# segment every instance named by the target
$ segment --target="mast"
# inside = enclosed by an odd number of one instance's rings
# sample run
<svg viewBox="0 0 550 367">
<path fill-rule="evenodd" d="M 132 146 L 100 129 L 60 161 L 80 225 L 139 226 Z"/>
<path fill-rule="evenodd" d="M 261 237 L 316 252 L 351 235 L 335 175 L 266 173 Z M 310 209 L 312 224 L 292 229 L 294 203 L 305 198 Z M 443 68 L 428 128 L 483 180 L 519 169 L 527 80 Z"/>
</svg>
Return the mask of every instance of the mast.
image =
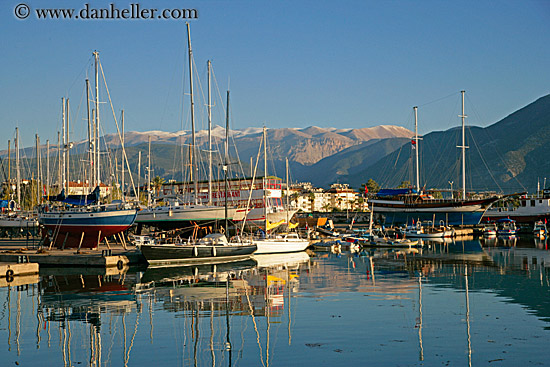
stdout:
<svg viewBox="0 0 550 367">
<path fill-rule="evenodd" d="M 268 222 L 267 213 L 267 200 L 268 200 L 266 195 L 267 179 L 267 166 L 266 145 L 266 128 L 264 125 L 263 130 L 264 152 L 264 172 L 263 187 L 264 205 L 264 209 L 265 231 L 267 236 L 267 227 Z"/>
<path fill-rule="evenodd" d="M 122 132 L 121 137 L 121 145 L 122 149 L 121 154 L 121 183 L 122 187 L 121 190 L 122 200 L 125 201 L 125 196 L 124 192 L 125 188 L 125 183 L 124 172 L 125 174 L 124 165 L 125 162 L 124 157 L 124 110 L 122 110 L 121 125 Z"/>
<path fill-rule="evenodd" d="M 36 182 L 37 186 L 36 189 L 37 201 L 37 205 L 39 205 L 41 200 L 40 189 L 40 154 L 39 147 L 40 143 L 39 136 L 38 134 L 35 134 L 36 146 L 36 167 L 37 171 Z"/>
<path fill-rule="evenodd" d="M 285 160 L 286 164 L 286 204 L 287 202 L 286 209 L 286 218 L 287 226 L 289 226 L 290 225 L 289 220 L 289 206 L 290 208 L 289 201 L 289 192 L 290 194 L 289 187 L 289 169 L 288 156 Z"/>
<path fill-rule="evenodd" d="M 87 78 L 85 79 L 86 89 L 87 112 L 88 134 L 88 162 L 89 166 L 88 185 L 89 187 L 93 181 L 93 172 L 94 168 L 93 159 L 92 146 L 93 148 L 92 141 L 93 136 L 92 133 L 92 124 L 90 110 L 89 87 L 89 79 Z"/>
<path fill-rule="evenodd" d="M 223 165 L 225 184 L 225 230 L 227 234 L 228 232 L 228 176 L 227 178 L 228 170 L 228 164 L 229 166 L 228 157 L 228 152 L 229 130 L 229 96 L 231 92 L 227 91 L 226 112 L 226 134 L 224 154 L 224 167 Z"/>
<path fill-rule="evenodd" d="M 149 136 L 148 139 L 148 157 L 147 178 L 147 193 L 148 191 L 147 207 L 150 208 L 151 206 L 151 176 L 150 172 L 151 172 L 150 166 L 151 162 L 151 136 Z"/>
<path fill-rule="evenodd" d="M 94 148 L 96 156 L 95 161 L 96 165 L 95 166 L 96 171 L 95 174 L 95 185 L 100 186 L 100 176 L 99 139 L 99 86 L 99 77 L 98 70 L 99 58 L 99 54 L 96 50 L 93 53 L 95 61 L 95 131 L 94 133 L 95 137 Z"/>
<path fill-rule="evenodd" d="M 208 204 L 211 205 L 212 203 L 212 142 L 211 131 L 212 127 L 211 110 L 212 105 L 211 102 L 211 62 L 209 59 L 207 62 L 208 86 L 208 104 L 207 108 L 208 114 L 208 149 L 209 153 L 208 178 Z M 228 92 L 228 100 L 229 98 L 229 90 Z M 229 109 L 229 107 L 226 108 Z"/>
<path fill-rule="evenodd" d="M 264 150 L 264 176 L 267 177 L 267 163 L 266 146 L 266 128 L 264 125 L 263 130 Z"/>
<path fill-rule="evenodd" d="M 198 166 L 194 160 L 196 142 L 195 131 L 194 108 L 193 83 L 192 52 L 190 32 L 190 26 L 187 22 L 188 45 L 189 61 L 190 85 L 190 103 L 191 119 L 192 137 L 192 141 L 190 153 L 190 178 L 194 183 L 194 192 L 195 204 L 199 203 L 198 202 L 198 181 L 197 183 L 198 175 Z M 193 171 L 195 171 L 195 175 L 193 175 Z"/>
<path fill-rule="evenodd" d="M 62 159 L 63 163 L 60 167 L 62 173 L 61 182 L 61 186 L 64 190 L 65 189 L 66 181 L 66 171 L 65 167 L 66 161 L 66 148 L 67 144 L 66 135 L 66 108 L 65 99 L 66 98 L 62 97 L 62 128 L 63 146 Z M 68 191 L 64 194 L 68 195 Z"/>
<path fill-rule="evenodd" d="M 141 151 L 139 151 L 138 154 L 138 176 L 137 195 L 137 200 L 139 206 L 140 200 L 140 184 L 141 166 Z"/>
<path fill-rule="evenodd" d="M 11 178 L 11 140 L 8 140 L 8 188 L 8 193 L 9 195 L 8 200 L 11 200 L 12 189 Z"/>
<path fill-rule="evenodd" d="M 69 157 L 70 149 L 69 127 L 69 98 L 67 98 L 66 101 L 66 127 L 65 131 L 66 135 L 66 163 L 65 167 L 66 171 L 66 185 L 67 190 L 66 192 L 68 196 L 71 193 L 69 192 L 70 188 L 69 179 L 70 165 L 70 161 Z"/>
<path fill-rule="evenodd" d="M 418 133 L 417 129 L 418 125 L 417 112 L 418 107 L 416 105 L 414 108 L 413 106 L 415 117 L 415 148 L 416 168 L 416 187 L 420 192 L 419 175 L 419 154 L 418 137 Z"/>
<path fill-rule="evenodd" d="M 61 144 L 60 133 L 58 130 L 57 135 L 58 135 L 57 144 L 57 150 L 58 154 L 57 161 L 58 159 L 57 166 L 57 185 L 58 189 L 62 189 L 62 181 L 61 160 Z"/>
<path fill-rule="evenodd" d="M 47 149 L 47 155 L 46 159 L 47 163 L 46 172 L 47 170 L 46 179 L 46 194 L 48 201 L 49 199 L 49 195 L 50 175 L 50 144 L 49 140 L 46 141 Z"/>
<path fill-rule="evenodd" d="M 16 159 L 16 175 L 17 183 L 16 181 L 17 199 L 17 204 L 20 208 L 21 196 L 20 173 L 20 159 L 19 144 L 20 146 L 19 131 L 17 126 L 16 129 L 16 137 L 15 141 Z"/>
<path fill-rule="evenodd" d="M 462 199 L 466 201 L 466 170 L 465 153 L 465 149 L 468 148 L 465 144 L 465 119 L 467 116 L 465 115 L 464 106 L 464 99 L 465 91 L 461 91 L 462 99 L 462 114 L 458 116 L 461 117 L 462 123 L 462 144 L 463 145 L 459 146 L 462 150 Z"/>
</svg>

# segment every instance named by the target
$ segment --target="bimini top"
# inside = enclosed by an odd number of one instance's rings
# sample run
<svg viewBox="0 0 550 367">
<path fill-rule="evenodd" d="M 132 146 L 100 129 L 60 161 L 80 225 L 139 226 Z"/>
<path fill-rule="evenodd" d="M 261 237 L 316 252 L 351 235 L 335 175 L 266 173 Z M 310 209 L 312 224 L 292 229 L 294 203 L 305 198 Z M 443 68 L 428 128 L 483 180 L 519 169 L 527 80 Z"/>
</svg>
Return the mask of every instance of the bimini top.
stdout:
<svg viewBox="0 0 550 367">
<path fill-rule="evenodd" d="M 397 189 L 382 189 L 376 193 L 376 196 L 394 196 L 410 194 L 415 194 L 419 193 L 414 189 L 404 188 L 401 188 Z"/>
<path fill-rule="evenodd" d="M 499 219 L 498 222 L 514 222 L 516 221 L 508 218 L 501 218 L 503 219 Z"/>
</svg>

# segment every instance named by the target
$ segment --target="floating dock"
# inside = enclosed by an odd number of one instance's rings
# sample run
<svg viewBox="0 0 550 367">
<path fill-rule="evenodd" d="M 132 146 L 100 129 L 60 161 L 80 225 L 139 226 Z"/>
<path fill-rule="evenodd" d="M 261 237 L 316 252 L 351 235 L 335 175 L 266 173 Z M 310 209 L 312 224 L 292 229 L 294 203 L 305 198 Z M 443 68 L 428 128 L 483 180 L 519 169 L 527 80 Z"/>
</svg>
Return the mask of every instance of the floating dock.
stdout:
<svg viewBox="0 0 550 367">
<path fill-rule="evenodd" d="M 21 246 L 21 243 L 0 242 L 0 262 L 22 264 L 35 263 L 42 267 L 81 267 L 86 268 L 90 267 L 113 268 L 121 269 L 127 266 L 134 265 L 138 265 L 145 262 L 142 253 L 134 246 L 128 246 L 125 248 L 119 245 L 112 245 L 108 248 L 102 246 L 97 250 L 84 249 L 78 252 L 74 249 L 67 249 L 63 250 L 55 248 L 50 249 L 40 248 L 36 248 Z M 4 275 L 0 270 L 0 276 Z"/>
</svg>

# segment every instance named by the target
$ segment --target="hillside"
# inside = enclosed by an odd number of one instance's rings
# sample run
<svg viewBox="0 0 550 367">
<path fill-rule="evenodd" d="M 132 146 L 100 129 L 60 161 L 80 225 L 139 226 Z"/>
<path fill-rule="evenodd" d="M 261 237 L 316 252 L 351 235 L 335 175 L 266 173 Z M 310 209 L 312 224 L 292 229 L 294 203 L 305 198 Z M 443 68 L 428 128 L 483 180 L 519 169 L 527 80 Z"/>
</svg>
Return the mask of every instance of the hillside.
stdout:
<svg viewBox="0 0 550 367">
<path fill-rule="evenodd" d="M 498 122 L 485 128 L 475 127 L 467 127 L 466 144 L 469 148 L 466 152 L 466 185 L 468 190 L 488 190 L 509 192 L 527 190 L 531 192 L 536 191 L 538 179 L 542 187 L 546 175 L 550 176 L 550 162 L 549 158 L 550 146 L 550 95 L 547 95 L 515 112 Z M 449 188 L 452 180 L 456 189 L 461 181 L 460 150 L 455 146 L 460 145 L 461 129 L 455 128 L 441 132 L 433 132 L 424 136 L 420 143 L 421 165 L 421 184 L 429 188 Z M 342 180 L 356 186 L 371 178 L 378 182 L 384 187 L 396 187 L 401 181 L 408 180 L 413 183 L 412 156 L 411 144 L 407 144 L 400 149 L 388 155 L 369 167 L 341 178 Z"/>
</svg>

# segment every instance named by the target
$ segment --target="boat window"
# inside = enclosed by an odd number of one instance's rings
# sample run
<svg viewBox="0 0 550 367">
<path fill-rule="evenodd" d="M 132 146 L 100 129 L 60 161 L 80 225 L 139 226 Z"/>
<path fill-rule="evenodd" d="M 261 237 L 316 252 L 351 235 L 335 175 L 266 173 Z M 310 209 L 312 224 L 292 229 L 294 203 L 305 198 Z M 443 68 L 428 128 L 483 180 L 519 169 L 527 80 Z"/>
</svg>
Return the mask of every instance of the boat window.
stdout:
<svg viewBox="0 0 550 367">
<path fill-rule="evenodd" d="M 531 200 L 531 206 L 534 207 L 535 205 L 535 200 Z"/>
<path fill-rule="evenodd" d="M 521 206 L 524 207 L 526 206 L 526 201 L 522 200 L 521 202 Z"/>
</svg>

